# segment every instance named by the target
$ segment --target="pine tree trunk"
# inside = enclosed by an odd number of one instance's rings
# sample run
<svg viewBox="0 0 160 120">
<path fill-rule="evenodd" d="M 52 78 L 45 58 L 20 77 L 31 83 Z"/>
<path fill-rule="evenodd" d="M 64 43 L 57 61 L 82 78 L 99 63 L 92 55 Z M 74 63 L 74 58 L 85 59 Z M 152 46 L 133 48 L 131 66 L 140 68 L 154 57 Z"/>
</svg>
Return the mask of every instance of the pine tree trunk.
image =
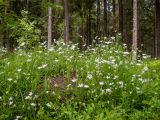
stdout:
<svg viewBox="0 0 160 120">
<path fill-rule="evenodd" d="M 119 31 L 121 34 L 122 39 L 123 43 L 124 41 L 123 38 L 124 40 L 124 36 L 123 29 L 124 29 L 123 26 L 123 1 L 121 0 L 117 1 L 119 2 Z"/>
<path fill-rule="evenodd" d="M 50 7 L 48 7 L 48 48 L 52 47 L 51 46 L 52 38 L 52 8 Z"/>
<path fill-rule="evenodd" d="M 67 44 L 68 44 L 69 38 L 69 17 L 68 4 L 68 0 L 64 0 L 64 15 L 65 13 L 64 17 L 65 15 L 64 22 L 64 43 Z"/>
<path fill-rule="evenodd" d="M 133 51 L 132 56 L 132 61 L 136 61 L 137 57 L 137 50 L 138 36 L 138 0 L 133 0 L 133 34 L 132 49 L 132 53 Z"/>
<path fill-rule="evenodd" d="M 97 27 L 96 33 L 97 31 L 97 36 L 96 41 L 98 44 L 98 39 L 100 36 L 100 0 L 97 0 L 97 16 L 96 14 L 97 19 L 97 23 L 96 27 L 97 25 L 96 29 Z"/>
<path fill-rule="evenodd" d="M 90 0 L 88 0 L 86 1 L 87 5 L 87 46 L 91 45 L 92 44 L 91 33 L 91 9 Z"/>
<path fill-rule="evenodd" d="M 60 1 L 59 0 L 55 0 L 55 3 L 59 3 Z"/>
<path fill-rule="evenodd" d="M 113 25 L 112 31 L 112 35 L 115 36 L 116 24 L 116 15 L 115 14 L 116 10 L 115 6 L 116 8 L 115 0 L 112 1 L 113 7 L 113 12 L 112 10 L 113 14 L 113 23 L 112 27 Z"/>
<path fill-rule="evenodd" d="M 155 48 L 155 57 L 160 58 L 160 0 L 156 0 L 155 5 L 155 46 L 154 44 Z"/>
<path fill-rule="evenodd" d="M 26 8 L 29 12 L 29 0 L 27 0 L 26 3 Z"/>
<path fill-rule="evenodd" d="M 107 5 L 108 1 L 106 0 L 103 1 L 104 3 L 103 2 L 104 6 L 104 18 L 103 16 L 104 22 L 104 36 L 108 36 L 108 16 Z"/>
<path fill-rule="evenodd" d="M 6 21 L 5 24 L 6 28 L 4 30 L 4 45 L 9 51 L 10 49 L 10 43 L 9 36 L 9 32 Z M 8 20 L 7 19 L 7 12 L 9 7 L 9 3 L 11 3 L 7 0 L 5 2 L 4 18 L 4 21 Z"/>
</svg>

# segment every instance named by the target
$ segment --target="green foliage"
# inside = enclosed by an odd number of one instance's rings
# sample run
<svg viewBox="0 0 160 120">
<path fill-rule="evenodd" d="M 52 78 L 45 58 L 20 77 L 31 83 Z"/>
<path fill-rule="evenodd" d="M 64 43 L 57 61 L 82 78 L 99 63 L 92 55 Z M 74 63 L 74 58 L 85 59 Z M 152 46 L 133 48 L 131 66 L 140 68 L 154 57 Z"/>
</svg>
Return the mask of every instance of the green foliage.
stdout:
<svg viewBox="0 0 160 120">
<path fill-rule="evenodd" d="M 18 46 L 25 48 L 30 48 L 34 46 L 38 45 L 38 43 L 40 39 L 40 28 L 39 30 L 36 26 L 37 21 L 34 20 L 34 21 L 29 20 L 28 16 L 28 12 L 23 10 L 21 13 L 22 14 L 22 18 L 19 18 L 15 21 L 9 21 L 8 26 L 9 27 L 11 31 L 10 38 L 14 40 L 18 43 Z"/>
<path fill-rule="evenodd" d="M 85 51 L 79 51 L 76 45 L 69 45 L 67 46 L 59 42 L 53 48 L 47 49 L 43 46 L 39 46 L 32 50 L 27 52 L 21 49 L 17 49 L 14 53 L 7 55 L 4 50 L 0 53 L 3 53 L 0 60 L 0 79 L 1 77 L 0 86 L 0 119 L 24 119 L 28 120 L 33 119 L 48 119 L 46 120 L 55 119 L 64 119 L 71 120 L 75 119 L 90 120 L 123 120 L 127 119 L 131 120 L 148 119 L 158 119 L 160 116 L 160 105 L 159 107 L 160 99 L 160 76 L 157 76 L 157 70 L 155 65 L 151 67 L 150 63 L 139 61 L 136 63 L 132 63 L 130 57 L 130 53 L 125 50 L 126 46 L 119 45 L 119 43 L 114 42 L 115 38 L 104 38 L 108 40 L 103 41 L 94 48 L 92 46 Z M 53 86 L 52 90 L 48 82 L 48 81 L 56 76 L 65 76 L 67 83 L 66 90 L 62 91 Z M 76 87 L 70 86 L 71 79 L 69 74 L 76 69 L 78 79 L 77 77 Z"/>
</svg>

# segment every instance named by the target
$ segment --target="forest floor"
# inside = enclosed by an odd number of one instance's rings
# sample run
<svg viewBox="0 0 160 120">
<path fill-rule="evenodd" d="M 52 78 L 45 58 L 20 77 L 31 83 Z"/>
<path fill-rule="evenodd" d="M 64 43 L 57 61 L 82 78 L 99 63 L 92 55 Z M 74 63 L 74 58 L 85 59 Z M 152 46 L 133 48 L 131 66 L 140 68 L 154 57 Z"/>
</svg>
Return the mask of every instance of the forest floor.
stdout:
<svg viewBox="0 0 160 120">
<path fill-rule="evenodd" d="M 0 119 L 5 120 L 22 120 L 20 119 L 29 120 L 84 120 L 159 120 L 160 116 L 160 61 L 151 59 L 146 55 L 143 54 L 143 58 L 135 63 L 131 62 L 131 54 L 125 50 L 126 45 L 119 45 L 119 43 L 108 41 L 100 44 L 93 48 L 91 47 L 84 51 L 83 52 L 78 50 L 76 45 L 71 45 L 65 46 L 60 43 L 55 47 L 49 49 L 49 50 L 42 46 L 29 51 L 26 51 L 19 48 L 14 51 L 14 53 L 7 53 L 3 48 L 0 55 Z M 59 80 L 62 82 L 53 82 Z"/>
</svg>

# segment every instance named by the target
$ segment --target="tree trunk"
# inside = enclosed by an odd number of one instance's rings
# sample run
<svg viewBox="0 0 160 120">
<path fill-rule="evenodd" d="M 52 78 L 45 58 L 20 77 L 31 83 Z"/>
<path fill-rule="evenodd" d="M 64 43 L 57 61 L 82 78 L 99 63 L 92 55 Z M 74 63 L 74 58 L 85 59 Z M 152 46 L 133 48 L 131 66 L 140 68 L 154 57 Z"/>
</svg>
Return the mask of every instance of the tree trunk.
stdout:
<svg viewBox="0 0 160 120">
<path fill-rule="evenodd" d="M 156 0 L 155 5 L 155 46 L 154 44 L 155 48 L 155 56 L 156 58 L 160 58 L 160 0 Z"/>
<path fill-rule="evenodd" d="M 124 16 L 123 11 L 123 0 L 119 0 L 118 3 L 119 1 L 119 32 L 121 33 L 122 41 L 124 42 L 123 38 L 124 40 L 124 35 L 123 28 L 124 30 L 123 25 L 123 14 Z"/>
<path fill-rule="evenodd" d="M 9 33 L 9 29 L 8 29 L 6 21 L 7 21 L 7 12 L 9 7 L 9 3 L 11 3 L 7 0 L 5 2 L 4 18 L 5 24 L 6 29 L 5 27 L 4 32 L 4 47 L 6 47 L 9 51 L 10 49 L 10 44 Z"/>
<path fill-rule="evenodd" d="M 59 0 L 55 0 L 55 3 L 59 4 L 57 3 L 61 2 Z"/>
<path fill-rule="evenodd" d="M 139 52 L 137 53 L 141 56 L 139 57 L 142 58 L 142 47 L 141 43 L 142 45 L 141 32 L 141 28 L 140 30 L 141 26 L 140 21 L 141 23 L 140 19 L 141 21 L 141 2 L 142 1 L 138 0 L 137 7 L 138 11 L 137 12 L 138 16 L 137 14 L 137 22 L 138 26 L 137 24 L 138 28 L 138 38 L 137 47 Z"/>
<path fill-rule="evenodd" d="M 113 8 L 113 12 L 112 10 L 113 14 L 113 23 L 112 28 L 113 26 L 112 31 L 112 35 L 115 36 L 115 32 L 116 28 L 115 29 L 116 25 L 116 17 L 115 13 L 116 11 L 115 6 L 116 8 L 115 1 L 116 0 L 113 0 L 112 2 Z"/>
<path fill-rule="evenodd" d="M 96 29 L 97 34 L 96 43 L 98 43 L 98 39 L 100 36 L 100 0 L 97 0 L 97 16 L 96 14 L 97 20 L 97 26 L 96 24 L 97 28 L 96 26 L 97 30 Z"/>
<path fill-rule="evenodd" d="M 92 44 L 91 33 L 91 9 L 90 0 L 87 0 L 87 44 L 88 46 Z"/>
<path fill-rule="evenodd" d="M 133 34 L 132 49 L 132 61 L 136 61 L 137 57 L 137 50 L 138 36 L 138 0 L 133 0 Z"/>
<path fill-rule="evenodd" d="M 108 1 L 106 0 L 103 1 L 104 3 L 103 2 L 104 6 L 104 18 L 103 16 L 104 22 L 104 36 L 108 36 L 108 16 L 107 5 Z"/>
<path fill-rule="evenodd" d="M 50 7 L 48 7 L 48 48 L 50 48 L 52 43 L 52 8 Z"/>
<path fill-rule="evenodd" d="M 67 44 L 68 44 L 69 38 L 69 17 L 68 4 L 68 0 L 64 0 L 64 15 L 65 13 L 64 17 L 65 15 L 64 22 L 64 43 Z"/>
<path fill-rule="evenodd" d="M 29 0 L 27 0 L 26 4 L 26 8 L 29 12 Z"/>
</svg>

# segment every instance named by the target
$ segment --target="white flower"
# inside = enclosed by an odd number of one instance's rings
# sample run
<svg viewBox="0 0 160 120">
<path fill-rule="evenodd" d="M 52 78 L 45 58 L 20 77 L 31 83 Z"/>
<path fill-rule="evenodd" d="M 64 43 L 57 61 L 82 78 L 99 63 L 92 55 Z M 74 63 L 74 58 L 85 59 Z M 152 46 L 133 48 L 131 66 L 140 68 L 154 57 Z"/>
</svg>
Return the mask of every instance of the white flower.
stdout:
<svg viewBox="0 0 160 120">
<path fill-rule="evenodd" d="M 37 105 L 34 103 L 29 104 L 34 107 Z"/>
<path fill-rule="evenodd" d="M 42 53 L 42 51 L 38 51 L 38 53 Z"/>
<path fill-rule="evenodd" d="M 41 68 L 45 68 L 47 65 L 47 64 L 45 64 L 41 66 L 43 67 Z"/>
<path fill-rule="evenodd" d="M 104 85 L 104 82 L 99 82 L 100 85 Z"/>
<path fill-rule="evenodd" d="M 113 36 L 110 38 L 113 40 L 116 38 Z"/>
<path fill-rule="evenodd" d="M 47 103 L 46 106 L 50 108 L 51 108 L 51 103 Z"/>
<path fill-rule="evenodd" d="M 9 101 L 12 101 L 13 99 L 13 97 L 11 97 L 10 96 Z"/>
<path fill-rule="evenodd" d="M 121 88 L 123 88 L 124 84 L 122 81 L 117 82 L 119 83 Z"/>
<path fill-rule="evenodd" d="M 14 80 L 11 78 L 6 79 L 9 81 L 10 81 Z"/>
<path fill-rule="evenodd" d="M 21 119 L 23 117 L 21 116 L 16 116 L 16 119 L 15 120 Z"/>
<path fill-rule="evenodd" d="M 114 76 L 113 80 L 114 78 L 114 80 L 118 78 L 120 76 L 115 75 L 117 76 Z"/>
<path fill-rule="evenodd" d="M 13 103 L 13 101 L 11 101 L 10 100 L 9 105 L 12 105 Z"/>
<path fill-rule="evenodd" d="M 142 69 L 145 71 L 149 70 L 148 69 L 148 67 L 146 66 Z"/>
<path fill-rule="evenodd" d="M 32 96 L 34 94 L 31 92 L 29 92 L 29 96 Z"/>
<path fill-rule="evenodd" d="M 2 100 L 2 97 L 0 95 L 0 100 Z"/>
<path fill-rule="evenodd" d="M 31 62 L 31 59 L 27 59 L 27 62 Z"/>
<path fill-rule="evenodd" d="M 93 76 L 90 74 L 88 74 L 87 77 L 89 80 L 92 79 Z"/>
<path fill-rule="evenodd" d="M 89 86 L 88 85 L 80 84 L 77 86 L 81 88 L 83 87 L 84 88 L 89 88 Z"/>
<path fill-rule="evenodd" d="M 117 34 L 120 36 L 123 34 L 119 33 Z"/>
<path fill-rule="evenodd" d="M 140 66 L 143 64 L 138 63 L 135 65 Z"/>
<path fill-rule="evenodd" d="M 20 46 L 24 46 L 25 44 L 25 42 L 24 42 L 20 44 Z"/>
<path fill-rule="evenodd" d="M 17 83 L 17 80 L 15 80 L 14 83 Z"/>
<path fill-rule="evenodd" d="M 105 41 L 107 38 L 108 37 L 104 37 Z"/>
<path fill-rule="evenodd" d="M 70 81 L 75 82 L 78 80 L 75 78 L 74 78 Z"/>
<path fill-rule="evenodd" d="M 110 79 L 110 76 L 107 76 L 104 78 L 109 79 Z"/>
<path fill-rule="evenodd" d="M 77 47 L 74 45 L 73 45 L 71 46 L 71 50 L 73 50 Z"/>
<path fill-rule="evenodd" d="M 123 55 L 129 55 L 131 53 L 127 52 L 123 52 Z"/>
<path fill-rule="evenodd" d="M 112 81 L 111 83 L 109 83 L 110 86 L 114 84 Z"/>
<path fill-rule="evenodd" d="M 108 44 L 106 45 L 113 43 L 109 41 L 108 41 L 104 43 Z"/>
<path fill-rule="evenodd" d="M 84 85 L 84 88 L 89 88 L 89 86 L 88 85 Z"/>
<path fill-rule="evenodd" d="M 55 62 L 59 62 L 59 60 L 55 60 Z"/>
<path fill-rule="evenodd" d="M 39 67 L 37 68 L 40 69 L 47 67 L 47 64 L 45 64 Z"/>
<path fill-rule="evenodd" d="M 78 87 L 80 87 L 80 88 L 84 86 L 83 84 L 79 84 Z"/>
<path fill-rule="evenodd" d="M 106 92 L 111 93 L 113 91 L 110 89 L 105 89 Z"/>
<path fill-rule="evenodd" d="M 22 69 L 17 69 L 17 72 L 21 72 Z"/>
<path fill-rule="evenodd" d="M 27 97 L 24 99 L 28 100 L 32 98 L 30 96 L 25 96 Z"/>
</svg>

